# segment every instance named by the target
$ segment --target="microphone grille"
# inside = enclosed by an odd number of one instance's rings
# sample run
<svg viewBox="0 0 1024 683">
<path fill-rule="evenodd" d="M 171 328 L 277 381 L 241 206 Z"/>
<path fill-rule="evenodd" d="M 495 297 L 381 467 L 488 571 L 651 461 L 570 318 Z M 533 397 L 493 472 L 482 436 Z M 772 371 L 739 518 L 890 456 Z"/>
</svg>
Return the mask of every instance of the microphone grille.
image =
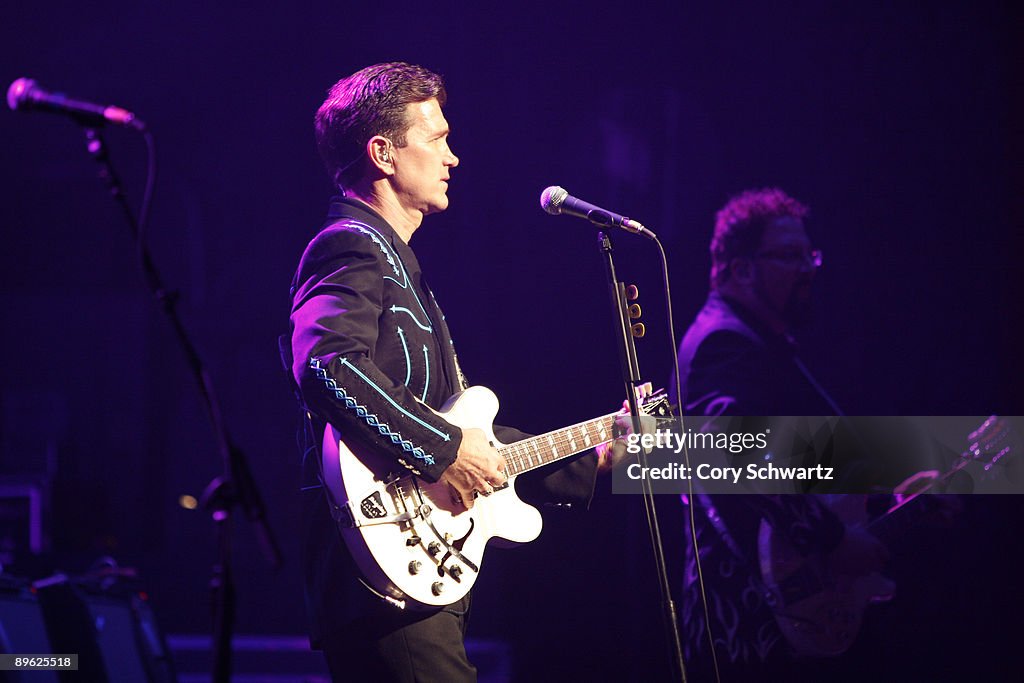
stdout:
<svg viewBox="0 0 1024 683">
<path fill-rule="evenodd" d="M 7 92 L 7 101 L 8 105 L 11 110 L 17 110 L 26 104 L 31 90 L 36 87 L 36 83 L 33 79 L 25 78 L 19 78 L 12 83 Z"/>
<path fill-rule="evenodd" d="M 540 204 L 543 210 L 552 215 L 559 215 L 561 212 L 561 206 L 568 195 L 568 192 L 560 186 L 550 186 L 541 193 Z"/>
</svg>

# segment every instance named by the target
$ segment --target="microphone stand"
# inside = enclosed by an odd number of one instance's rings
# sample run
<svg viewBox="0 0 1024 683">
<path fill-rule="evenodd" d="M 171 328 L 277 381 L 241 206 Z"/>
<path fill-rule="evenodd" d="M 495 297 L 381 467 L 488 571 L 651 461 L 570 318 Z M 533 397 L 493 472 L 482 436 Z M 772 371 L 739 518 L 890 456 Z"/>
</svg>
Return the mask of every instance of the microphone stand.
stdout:
<svg viewBox="0 0 1024 683">
<path fill-rule="evenodd" d="M 642 430 L 635 388 L 642 384 L 639 371 L 636 350 L 629 320 L 626 286 L 617 279 L 612 253 L 613 249 L 610 237 L 603 232 L 599 232 L 599 248 L 604 256 L 612 305 L 616 318 L 616 333 L 619 339 L 618 346 L 623 380 L 625 385 L 634 434 L 640 434 Z M 675 604 L 672 599 L 663 547 L 651 483 L 644 477 L 641 481 L 643 499 L 651 542 L 654 553 L 659 586 L 661 593 L 664 624 L 671 649 L 673 678 L 683 683 L 687 680 Z M 641 448 L 637 456 L 642 467 L 647 467 L 646 452 Z"/>
<path fill-rule="evenodd" d="M 130 208 L 122 184 L 110 159 L 101 132 L 97 127 L 83 124 L 89 153 L 100 166 L 99 176 L 107 186 L 113 199 L 121 208 L 138 246 L 141 265 L 146 283 L 170 321 L 198 387 L 201 399 L 213 428 L 224 471 L 211 481 L 203 493 L 202 500 L 204 507 L 211 511 L 218 540 L 218 562 L 213 566 L 210 585 L 213 601 L 213 639 L 215 651 L 213 678 L 214 683 L 226 683 L 231 678 L 231 648 L 235 611 L 235 593 L 231 569 L 231 513 L 236 506 L 240 506 L 248 519 L 255 524 L 263 553 L 275 570 L 283 565 L 283 557 L 266 518 L 266 509 L 255 483 L 243 452 L 230 439 L 210 377 L 176 309 L 178 294 L 165 287 L 148 249 L 141 238 L 140 222 Z M 154 154 L 151 134 L 146 132 L 151 162 Z"/>
</svg>

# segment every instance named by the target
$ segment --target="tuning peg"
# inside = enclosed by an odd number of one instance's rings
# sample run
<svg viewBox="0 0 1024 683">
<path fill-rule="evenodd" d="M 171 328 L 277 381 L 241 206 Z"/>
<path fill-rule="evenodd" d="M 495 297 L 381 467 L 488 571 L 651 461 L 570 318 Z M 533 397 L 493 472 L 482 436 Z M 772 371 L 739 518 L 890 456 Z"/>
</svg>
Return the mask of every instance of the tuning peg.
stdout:
<svg viewBox="0 0 1024 683">
<path fill-rule="evenodd" d="M 626 288 L 626 296 L 629 301 L 633 301 L 637 300 L 639 295 L 638 288 L 634 285 L 628 285 Z"/>
<path fill-rule="evenodd" d="M 639 319 L 642 313 L 641 308 L 639 304 L 633 303 L 635 304 L 631 304 L 628 310 L 628 314 L 630 319 Z"/>
<path fill-rule="evenodd" d="M 631 333 L 633 337 L 638 338 L 642 338 L 645 333 L 645 325 L 642 323 L 634 323 L 631 327 Z"/>
</svg>

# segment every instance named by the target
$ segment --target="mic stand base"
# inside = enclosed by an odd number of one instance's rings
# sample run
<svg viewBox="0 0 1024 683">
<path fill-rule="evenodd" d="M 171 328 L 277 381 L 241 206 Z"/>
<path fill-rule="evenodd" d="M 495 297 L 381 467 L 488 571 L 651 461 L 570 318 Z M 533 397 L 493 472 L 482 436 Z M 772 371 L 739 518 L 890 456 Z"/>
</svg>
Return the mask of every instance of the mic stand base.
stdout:
<svg viewBox="0 0 1024 683">
<path fill-rule="evenodd" d="M 198 387 L 202 401 L 213 428 L 224 472 L 209 484 L 203 494 L 204 503 L 212 512 L 218 540 L 218 563 L 214 565 L 210 584 L 212 596 L 215 661 L 213 682 L 227 683 L 231 676 L 231 646 L 235 615 L 235 592 L 231 567 L 231 510 L 240 505 L 247 517 L 257 528 L 262 550 L 273 567 L 278 568 L 283 564 L 283 557 L 266 519 L 265 508 L 243 454 L 230 440 L 214 390 L 213 383 L 177 311 L 177 293 L 166 289 L 141 235 L 140 225 L 129 205 L 119 177 L 108 155 L 103 137 L 98 127 L 85 126 L 88 153 L 101 165 L 99 175 L 122 210 L 136 240 L 145 281 L 172 325 Z"/>
</svg>

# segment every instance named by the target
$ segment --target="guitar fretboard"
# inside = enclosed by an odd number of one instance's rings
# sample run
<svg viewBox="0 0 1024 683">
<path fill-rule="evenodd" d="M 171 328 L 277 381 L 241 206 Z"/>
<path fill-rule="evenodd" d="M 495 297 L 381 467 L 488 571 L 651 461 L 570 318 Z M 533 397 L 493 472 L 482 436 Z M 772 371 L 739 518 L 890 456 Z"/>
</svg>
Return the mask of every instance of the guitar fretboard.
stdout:
<svg viewBox="0 0 1024 683">
<path fill-rule="evenodd" d="M 506 462 L 505 474 L 509 476 L 516 475 L 571 456 L 614 439 L 614 413 L 602 417 L 503 446 L 498 449 Z"/>
</svg>

